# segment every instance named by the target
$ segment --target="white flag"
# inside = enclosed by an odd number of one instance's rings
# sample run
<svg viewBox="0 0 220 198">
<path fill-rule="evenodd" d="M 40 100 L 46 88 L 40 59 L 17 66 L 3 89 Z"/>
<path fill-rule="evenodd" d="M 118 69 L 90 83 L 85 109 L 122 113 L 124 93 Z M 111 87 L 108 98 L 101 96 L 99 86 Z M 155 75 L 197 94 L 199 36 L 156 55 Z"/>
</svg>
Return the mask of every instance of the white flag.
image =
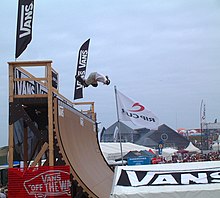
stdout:
<svg viewBox="0 0 220 198">
<path fill-rule="evenodd" d="M 119 128 L 116 126 L 114 130 L 113 137 L 114 142 L 117 142 L 119 132 Z"/>
<path fill-rule="evenodd" d="M 205 123 L 206 121 L 206 108 L 204 103 L 203 107 L 202 118 L 201 116 L 202 123 Z"/>
<path fill-rule="evenodd" d="M 120 92 L 118 91 L 117 90 L 118 108 L 119 120 L 122 121 L 130 121 L 135 125 L 144 127 L 148 129 L 158 129 L 159 121 L 159 119 L 149 110 L 144 107 L 141 103 L 134 101 Z"/>
</svg>

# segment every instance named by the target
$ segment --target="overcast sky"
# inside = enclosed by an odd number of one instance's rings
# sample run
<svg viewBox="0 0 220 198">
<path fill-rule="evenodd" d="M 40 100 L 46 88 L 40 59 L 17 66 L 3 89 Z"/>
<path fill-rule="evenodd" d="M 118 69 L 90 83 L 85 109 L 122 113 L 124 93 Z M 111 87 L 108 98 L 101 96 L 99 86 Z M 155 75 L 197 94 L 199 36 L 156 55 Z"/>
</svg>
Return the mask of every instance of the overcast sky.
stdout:
<svg viewBox="0 0 220 198">
<path fill-rule="evenodd" d="M 213 122 L 216 118 L 220 120 L 220 11 L 220 0 L 192 0 L 188 1 L 182 0 L 115 0 L 107 1 L 95 0 L 91 1 L 79 0 L 67 0 L 63 1 L 51 0 L 36 0 L 35 4 L 32 40 L 28 47 L 18 59 L 18 60 L 52 60 L 54 69 L 59 73 L 59 87 L 60 93 L 69 99 L 73 101 L 74 74 L 75 75 L 78 51 L 82 43 L 90 38 L 89 56 L 87 70 L 87 75 L 94 70 L 108 75 L 112 81 L 110 86 L 101 85 L 97 88 L 88 87 L 84 91 L 84 99 L 79 101 L 94 101 L 98 119 L 102 126 L 108 127 L 117 120 L 114 90 L 114 85 L 127 96 L 142 103 L 147 108 L 157 115 L 162 125 L 164 123 L 174 129 L 179 128 L 199 128 L 200 116 L 200 106 L 202 99 L 206 105 L 206 122 Z M 8 145 L 8 67 L 7 62 L 14 61 L 17 14 L 17 0 L 1 0 L 0 13 L 1 28 L 0 33 L 0 64 L 1 68 L 0 77 L 1 98 L 0 103 L 1 129 L 0 146 Z"/>
</svg>

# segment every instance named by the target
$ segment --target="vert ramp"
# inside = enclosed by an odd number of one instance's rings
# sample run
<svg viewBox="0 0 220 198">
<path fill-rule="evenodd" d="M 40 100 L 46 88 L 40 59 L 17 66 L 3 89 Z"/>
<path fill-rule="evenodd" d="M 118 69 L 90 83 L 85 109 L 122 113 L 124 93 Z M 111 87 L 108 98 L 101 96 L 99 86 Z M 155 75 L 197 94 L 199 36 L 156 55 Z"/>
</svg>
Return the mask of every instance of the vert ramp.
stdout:
<svg viewBox="0 0 220 198">
<path fill-rule="evenodd" d="M 102 154 L 98 141 L 96 129 L 96 123 L 86 116 L 69 105 L 58 99 L 54 101 L 55 105 L 55 129 L 58 145 L 63 158 L 66 164 L 70 166 L 71 172 L 78 183 L 83 189 L 83 190 L 89 194 L 89 197 L 93 197 L 106 198 L 110 196 L 111 189 L 113 178 L 113 170 L 109 167 Z"/>
</svg>

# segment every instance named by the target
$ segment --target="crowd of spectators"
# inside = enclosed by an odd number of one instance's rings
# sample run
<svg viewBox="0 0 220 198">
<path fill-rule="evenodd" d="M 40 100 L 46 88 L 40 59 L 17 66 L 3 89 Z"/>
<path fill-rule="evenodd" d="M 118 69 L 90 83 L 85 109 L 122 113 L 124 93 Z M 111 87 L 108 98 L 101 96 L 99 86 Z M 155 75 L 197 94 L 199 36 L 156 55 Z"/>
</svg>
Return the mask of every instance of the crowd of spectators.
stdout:
<svg viewBox="0 0 220 198">
<path fill-rule="evenodd" d="M 153 165 L 154 164 L 159 163 L 176 163 L 193 162 L 210 161 L 215 161 L 220 160 L 220 153 L 218 152 L 209 152 L 207 153 L 181 153 L 183 154 L 178 153 L 174 153 L 170 159 L 169 160 L 163 157 L 159 157 L 155 159 L 152 160 Z"/>
</svg>

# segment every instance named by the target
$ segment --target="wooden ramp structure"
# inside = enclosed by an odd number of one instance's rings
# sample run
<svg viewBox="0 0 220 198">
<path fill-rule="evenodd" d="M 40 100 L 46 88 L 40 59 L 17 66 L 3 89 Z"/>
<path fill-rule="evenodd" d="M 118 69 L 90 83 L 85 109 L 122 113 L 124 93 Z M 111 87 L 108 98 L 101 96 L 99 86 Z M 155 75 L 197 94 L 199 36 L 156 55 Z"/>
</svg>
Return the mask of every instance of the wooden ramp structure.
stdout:
<svg viewBox="0 0 220 198">
<path fill-rule="evenodd" d="M 9 62 L 9 154 L 9 167 L 13 168 L 13 161 L 17 159 L 24 161 L 24 166 L 27 167 L 41 165 L 44 160 L 43 165 L 52 166 L 69 165 L 72 177 L 77 187 L 81 189 L 84 197 L 91 197 L 106 198 L 110 196 L 111 189 L 113 178 L 113 171 L 108 165 L 101 151 L 97 136 L 97 124 L 95 119 L 94 106 L 94 102 L 86 102 L 85 105 L 90 105 L 90 110 L 81 112 L 75 108 L 77 104 L 70 101 L 60 94 L 58 90 L 59 86 L 58 78 L 58 74 L 52 67 L 52 61 L 33 61 Z M 44 68 L 43 76 L 37 77 L 33 73 L 27 70 L 30 68 Z"/>
</svg>

